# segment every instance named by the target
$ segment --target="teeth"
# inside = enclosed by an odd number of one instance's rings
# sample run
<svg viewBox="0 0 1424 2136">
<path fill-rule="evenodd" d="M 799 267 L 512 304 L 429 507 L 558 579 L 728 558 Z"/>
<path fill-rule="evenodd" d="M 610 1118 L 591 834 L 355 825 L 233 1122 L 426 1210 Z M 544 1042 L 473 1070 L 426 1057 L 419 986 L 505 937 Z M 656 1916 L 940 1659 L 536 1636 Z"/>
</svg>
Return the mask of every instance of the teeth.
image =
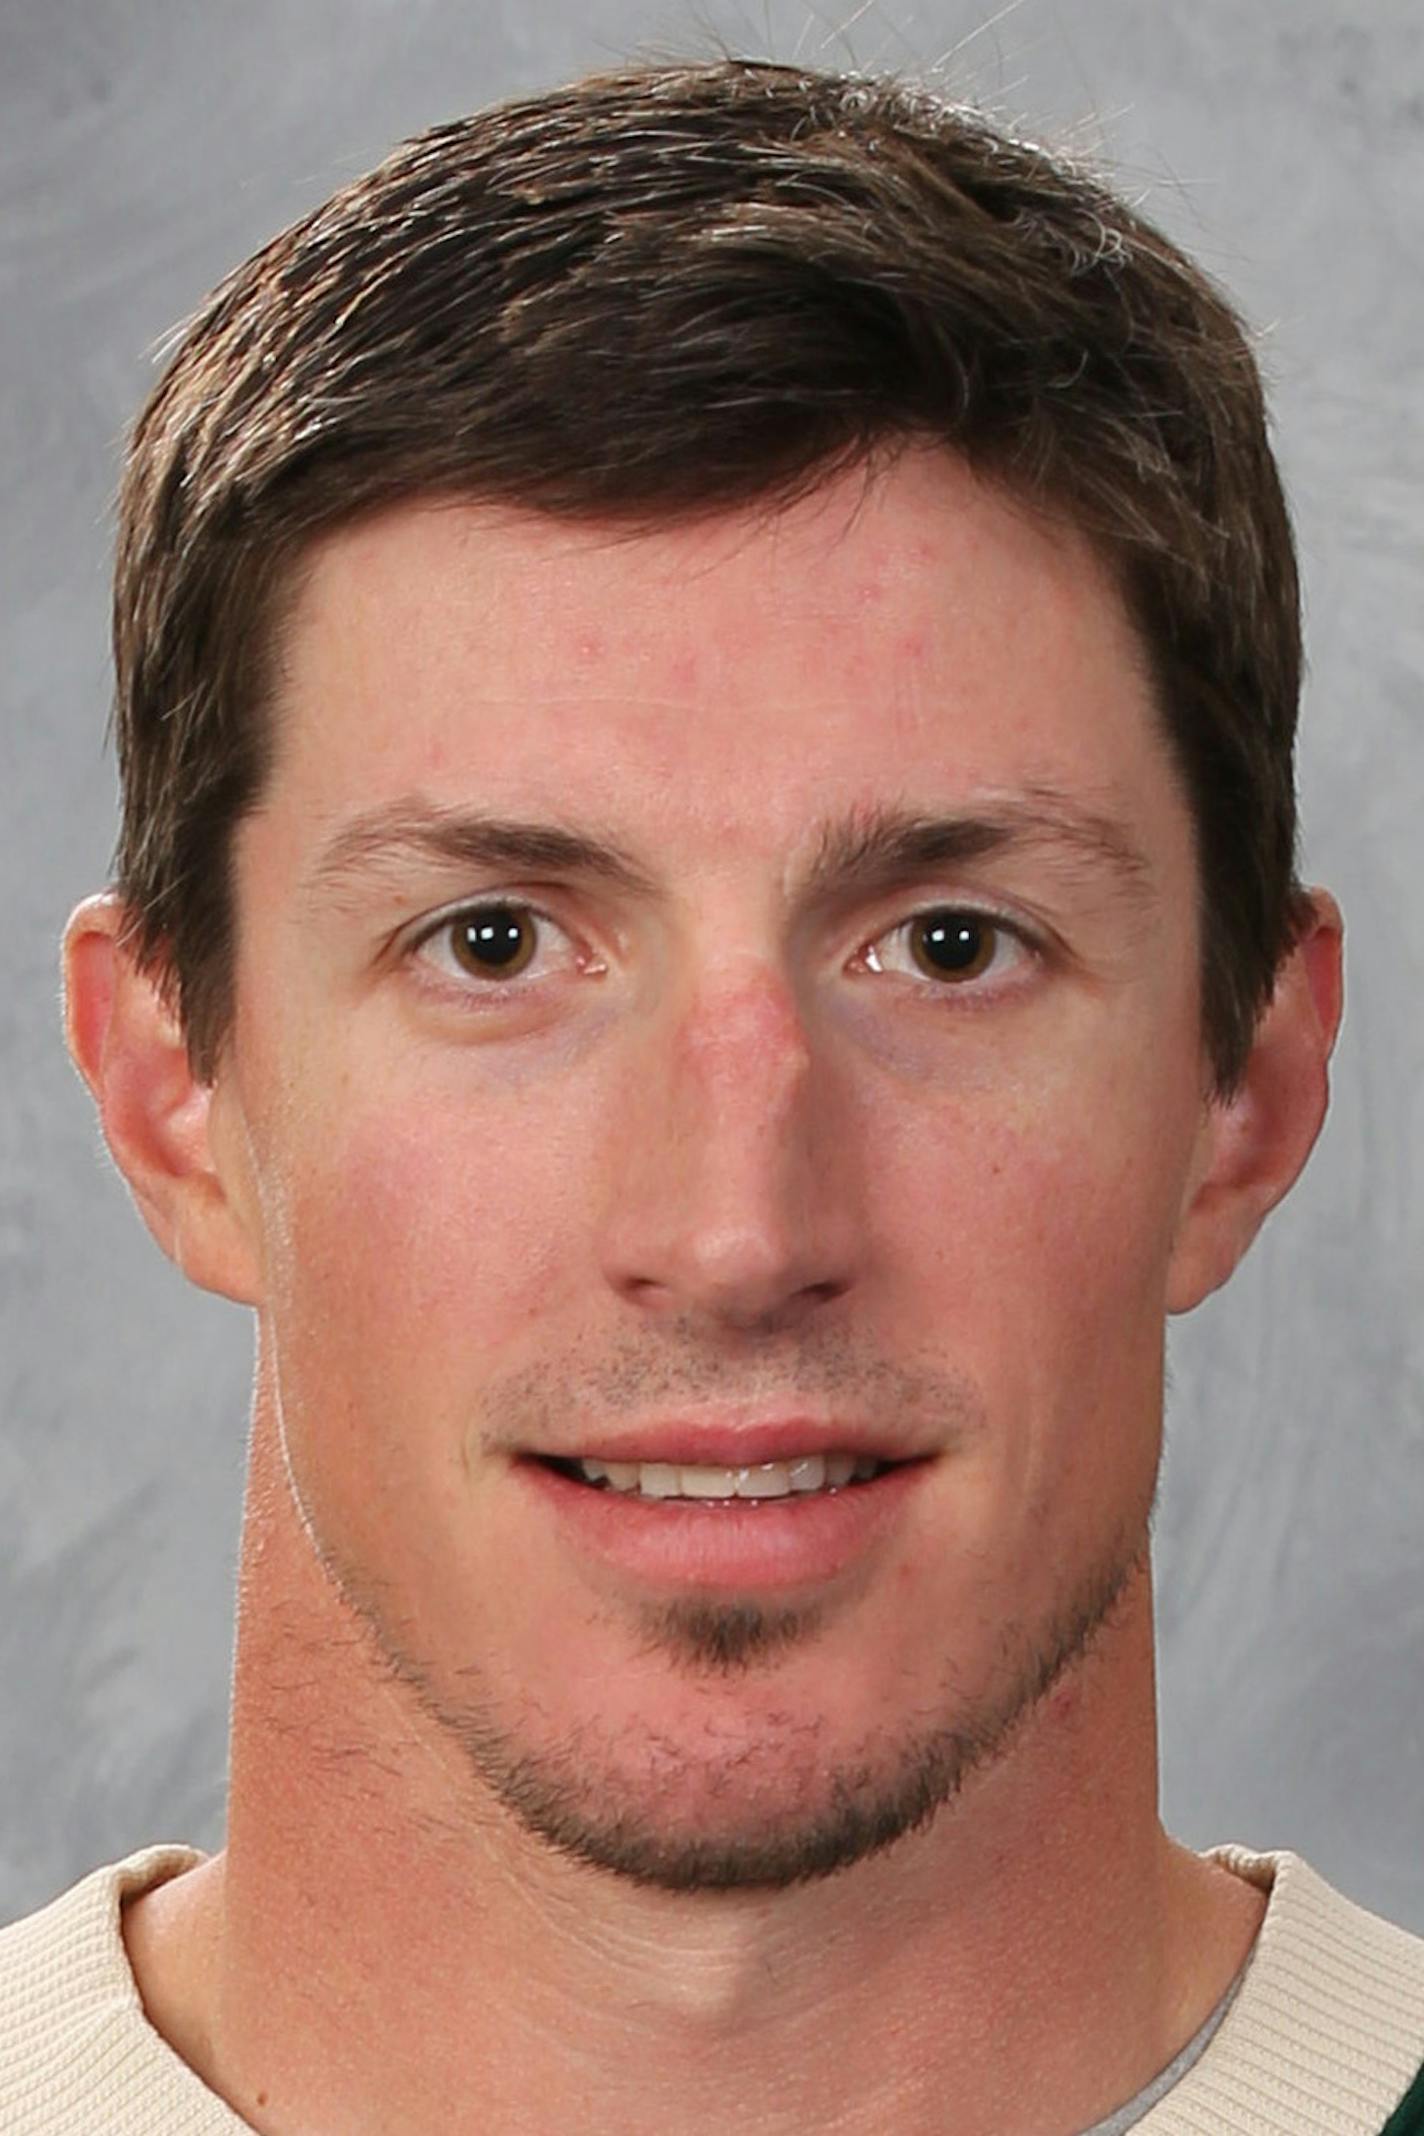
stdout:
<svg viewBox="0 0 1424 2136">
<path fill-rule="evenodd" d="M 733 1496 L 738 1488 L 738 1471 L 728 1468 L 704 1467 L 683 1467 L 673 1472 L 680 1477 L 680 1495 L 685 1497 L 723 1499 Z"/>
<path fill-rule="evenodd" d="M 735 1474 L 736 1495 L 741 1498 L 758 1499 L 788 1496 L 792 1490 L 791 1463 L 768 1463 L 752 1467 L 739 1469 Z M 683 1470 L 684 1477 L 698 1472 Z"/>
<path fill-rule="evenodd" d="M 642 1495 L 658 1498 L 669 1498 L 681 1495 L 681 1470 L 671 1465 L 647 1463 L 639 1465 L 638 1487 Z"/>
<path fill-rule="evenodd" d="M 629 1494 L 661 1499 L 678 1498 L 713 1500 L 778 1498 L 844 1488 L 852 1482 L 870 1480 L 886 1465 L 873 1458 L 842 1454 L 814 1455 L 738 1468 L 704 1465 L 685 1465 L 577 1460 L 573 1465 L 586 1481 Z"/>
</svg>

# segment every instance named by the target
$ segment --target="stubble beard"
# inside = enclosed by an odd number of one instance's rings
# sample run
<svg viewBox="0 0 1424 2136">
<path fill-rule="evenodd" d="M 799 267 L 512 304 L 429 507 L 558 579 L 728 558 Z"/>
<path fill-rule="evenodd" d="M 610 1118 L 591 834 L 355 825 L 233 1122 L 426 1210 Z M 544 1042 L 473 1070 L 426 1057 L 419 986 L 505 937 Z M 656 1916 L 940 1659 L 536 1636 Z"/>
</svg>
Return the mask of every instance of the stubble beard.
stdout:
<svg viewBox="0 0 1424 2136">
<path fill-rule="evenodd" d="M 502 1807 L 528 1835 L 574 1861 L 661 1892 L 783 1890 L 836 1875 L 922 1829 L 956 1800 L 970 1778 L 998 1764 L 1041 1703 L 1086 1657 L 1141 1580 L 1150 1579 L 1150 1510 L 1144 1525 L 1121 1533 L 1042 1627 L 1006 1627 L 999 1671 L 977 1698 L 945 1686 L 939 1710 L 913 1722 L 893 1741 L 883 1732 L 827 1764 L 822 1721 L 781 1713 L 770 1718 L 762 1741 L 726 1756 L 649 1733 L 642 1743 L 585 1723 L 558 1740 L 530 1747 L 527 1729 L 496 1714 L 487 1699 L 456 1703 L 391 1639 L 389 1627 L 352 1582 L 341 1587 L 376 1638 L 389 1671 L 413 1691 L 427 1716 L 458 1748 L 479 1791 Z M 757 1678 L 818 1636 L 819 1612 L 698 1601 L 643 1612 L 642 1632 L 687 1679 Z"/>
<path fill-rule="evenodd" d="M 477 1665 L 465 1665 L 451 1681 L 406 1649 L 380 1594 L 327 1546 L 302 1503 L 282 1433 L 288 1479 L 308 1537 L 327 1577 L 360 1625 L 383 1674 L 402 1685 L 466 1766 L 478 1801 L 497 1803 L 529 1835 L 565 1857 L 645 1887 L 674 1892 L 786 1889 L 836 1875 L 922 1829 L 955 1801 L 971 1778 L 997 1765 L 1053 1689 L 1081 1665 L 1151 1575 L 1151 1537 L 1161 1479 L 1160 1447 L 1147 1503 L 1130 1511 L 1042 1621 L 1009 1621 L 999 1633 L 996 1664 L 979 1690 L 969 1692 L 951 1664 L 933 1697 L 892 1737 L 888 1729 L 831 1754 L 824 1717 L 769 1710 L 755 1740 L 728 1743 L 710 1725 L 702 1744 L 592 1720 L 552 1734 L 530 1698 L 518 1711 L 504 1711 Z M 689 1598 L 643 1608 L 637 1620 L 643 1646 L 691 1685 L 742 1678 L 763 1693 L 781 1662 L 809 1648 L 823 1628 L 820 1609 Z M 979 1414 L 974 1392 L 951 1380 L 927 1381 L 881 1366 L 904 1398 L 921 1391 L 946 1419 L 973 1420 Z M 507 1408 L 525 1429 L 532 1405 L 523 1388 Z"/>
</svg>

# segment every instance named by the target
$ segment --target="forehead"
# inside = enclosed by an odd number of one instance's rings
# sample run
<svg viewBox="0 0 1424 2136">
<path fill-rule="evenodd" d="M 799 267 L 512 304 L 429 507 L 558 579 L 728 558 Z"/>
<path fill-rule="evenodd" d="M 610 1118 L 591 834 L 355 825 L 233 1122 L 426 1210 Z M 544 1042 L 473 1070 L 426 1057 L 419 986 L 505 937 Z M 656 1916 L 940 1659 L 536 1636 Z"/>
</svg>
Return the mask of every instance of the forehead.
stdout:
<svg viewBox="0 0 1424 2136">
<path fill-rule="evenodd" d="M 782 511 L 750 510 L 635 533 L 466 501 L 412 501 L 326 536 L 311 554 L 287 634 L 271 802 L 288 806 L 314 836 L 393 795 L 560 814 L 585 805 L 609 821 L 656 800 L 718 838 L 737 838 L 749 824 L 776 838 L 794 838 L 810 812 L 909 799 L 929 779 L 942 802 L 980 793 L 1069 787 L 1099 806 L 1168 773 L 1138 644 L 1108 570 L 1073 528 L 1045 519 L 942 453 L 912 452 L 873 477 L 857 469 Z"/>
</svg>

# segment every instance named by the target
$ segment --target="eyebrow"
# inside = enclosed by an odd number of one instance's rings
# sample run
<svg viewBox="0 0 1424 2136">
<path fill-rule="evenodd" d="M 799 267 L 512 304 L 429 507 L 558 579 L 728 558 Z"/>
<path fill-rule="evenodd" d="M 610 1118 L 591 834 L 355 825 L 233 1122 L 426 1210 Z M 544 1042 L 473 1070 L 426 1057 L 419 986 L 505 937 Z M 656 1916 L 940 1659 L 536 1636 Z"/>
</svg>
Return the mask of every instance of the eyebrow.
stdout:
<svg viewBox="0 0 1424 2136">
<path fill-rule="evenodd" d="M 1036 847 L 1048 858 L 1102 873 L 1134 904 L 1151 901 L 1153 872 L 1145 854 L 1115 817 L 1085 807 L 1055 789 L 1037 785 L 1016 796 L 992 797 L 969 812 L 925 814 L 883 805 L 855 809 L 823 825 L 797 893 L 807 903 L 884 890 L 939 868 Z M 306 880 L 308 895 L 341 895 L 359 888 L 361 879 L 434 864 L 497 872 L 579 875 L 646 899 L 662 895 L 660 883 L 614 840 L 547 822 L 527 821 L 440 807 L 414 796 L 356 816 L 329 841 Z"/>
<path fill-rule="evenodd" d="M 433 864 L 520 873 L 534 871 L 587 876 L 634 895 L 654 896 L 658 885 L 612 840 L 586 835 L 554 824 L 512 820 L 459 809 L 444 809 L 413 797 L 357 816 L 330 840 L 307 879 L 308 893 L 342 892 L 362 877 Z"/>
<path fill-rule="evenodd" d="M 812 898 L 879 890 L 938 868 L 1036 847 L 1050 860 L 1087 865 L 1094 873 L 1105 873 L 1132 903 L 1149 903 L 1153 894 L 1153 872 L 1149 859 L 1121 822 L 1104 812 L 1085 808 L 1056 789 L 1035 785 L 1021 796 L 995 797 L 968 813 L 923 815 L 875 805 L 825 826 L 807 878 L 806 894 Z"/>
</svg>

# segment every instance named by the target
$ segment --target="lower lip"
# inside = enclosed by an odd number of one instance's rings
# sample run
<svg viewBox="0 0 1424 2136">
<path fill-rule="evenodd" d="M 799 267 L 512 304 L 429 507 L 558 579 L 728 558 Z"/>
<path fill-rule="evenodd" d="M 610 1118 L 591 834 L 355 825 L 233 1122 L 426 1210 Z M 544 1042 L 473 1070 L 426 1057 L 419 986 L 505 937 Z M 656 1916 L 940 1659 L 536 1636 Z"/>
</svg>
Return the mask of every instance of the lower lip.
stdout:
<svg viewBox="0 0 1424 2136">
<path fill-rule="evenodd" d="M 763 1500 L 705 1501 L 655 1498 L 582 1484 L 534 1459 L 519 1460 L 514 1471 L 555 1515 L 572 1545 L 615 1571 L 652 1586 L 710 1591 L 771 1592 L 822 1585 L 884 1543 L 933 1464 L 922 1460 L 896 1465 L 872 1480 L 838 1489 Z"/>
</svg>

